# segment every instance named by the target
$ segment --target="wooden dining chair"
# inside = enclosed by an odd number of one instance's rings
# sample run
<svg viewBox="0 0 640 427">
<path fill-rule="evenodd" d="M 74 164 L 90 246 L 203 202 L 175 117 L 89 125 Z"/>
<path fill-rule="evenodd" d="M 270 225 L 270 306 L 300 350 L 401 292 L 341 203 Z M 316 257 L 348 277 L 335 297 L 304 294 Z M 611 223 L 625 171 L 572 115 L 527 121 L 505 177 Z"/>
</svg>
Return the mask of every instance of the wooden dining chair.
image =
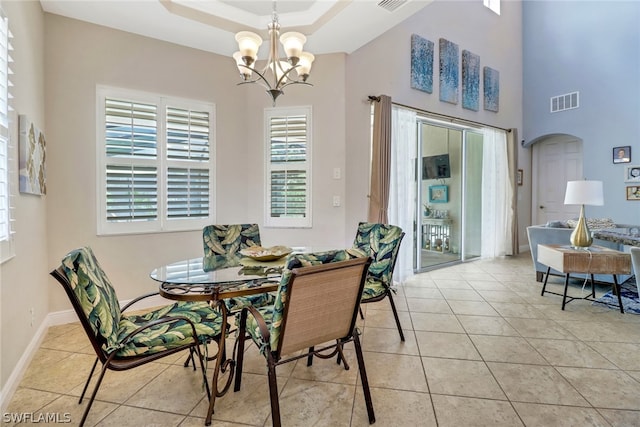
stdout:
<svg viewBox="0 0 640 427">
<path fill-rule="evenodd" d="M 211 394 L 207 381 L 203 357 L 200 347 L 213 340 L 219 341 L 222 333 L 222 321 L 220 315 L 206 302 L 179 302 L 137 315 L 124 315 L 124 311 L 135 303 L 158 293 L 147 294 L 133 300 L 121 308 L 118 301 L 116 293 L 107 276 L 100 266 L 91 248 L 83 247 L 72 251 L 63 258 L 60 266 L 50 273 L 63 287 L 97 356 L 80 396 L 78 404 L 82 402 L 98 362 L 102 363 L 101 370 L 86 408 L 80 422 L 80 427 L 84 424 L 105 374 L 107 370 L 120 371 L 128 370 L 184 350 L 191 350 L 197 355 L 202 373 L 202 378 L 209 398 Z"/>
<path fill-rule="evenodd" d="M 353 254 L 362 254 L 372 258 L 372 263 L 369 267 L 361 302 L 363 304 L 375 302 L 388 298 L 391 306 L 401 341 L 405 341 L 404 335 L 392 294 L 397 291 L 393 287 L 393 271 L 395 266 L 400 245 L 405 234 L 399 226 L 377 223 L 360 222 L 353 245 L 349 251 Z"/>
<path fill-rule="evenodd" d="M 266 359 L 273 426 L 279 427 L 281 423 L 276 372 L 277 366 L 306 357 L 310 367 L 314 356 L 326 359 L 337 355 L 344 363 L 346 369 L 350 369 L 342 352 L 344 344 L 354 341 L 360 376 L 370 424 L 375 422 L 375 416 L 356 321 L 366 273 L 371 260 L 367 257 L 351 258 L 346 250 L 305 254 L 294 254 L 289 257 L 279 287 L 274 305 L 265 307 L 246 307 L 236 316 L 239 327 L 237 347 L 237 362 L 234 391 L 240 391 L 243 365 L 244 344 L 246 339 L 252 339 Z"/>
</svg>

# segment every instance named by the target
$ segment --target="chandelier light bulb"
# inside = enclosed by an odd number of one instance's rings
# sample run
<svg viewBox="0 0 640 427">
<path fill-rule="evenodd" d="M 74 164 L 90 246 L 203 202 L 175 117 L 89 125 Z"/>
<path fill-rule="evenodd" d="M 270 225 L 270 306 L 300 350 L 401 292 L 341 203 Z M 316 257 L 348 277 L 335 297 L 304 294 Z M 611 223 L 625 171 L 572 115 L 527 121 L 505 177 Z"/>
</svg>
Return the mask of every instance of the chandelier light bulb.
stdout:
<svg viewBox="0 0 640 427">
<path fill-rule="evenodd" d="M 284 48 L 287 57 L 290 63 L 295 66 L 298 62 L 298 58 L 299 58 L 303 50 L 304 43 L 306 42 L 306 38 L 303 34 L 296 32 L 286 32 L 280 36 L 280 41 Z"/>
<path fill-rule="evenodd" d="M 315 58 L 313 54 L 307 52 L 303 52 L 300 54 L 300 58 L 297 69 L 298 74 L 304 82 L 308 78 L 312 64 Z"/>
<path fill-rule="evenodd" d="M 262 40 L 260 36 L 252 32 L 246 31 L 241 31 L 236 34 L 235 38 L 238 43 L 240 53 L 245 64 L 245 65 L 250 66 L 256 59 L 258 50 L 262 43 Z"/>
<path fill-rule="evenodd" d="M 236 51 L 233 55 L 233 59 L 235 60 L 238 70 L 242 76 L 245 81 L 252 77 L 252 68 L 248 68 L 243 65 L 245 65 L 242 54 L 240 51 Z"/>
</svg>

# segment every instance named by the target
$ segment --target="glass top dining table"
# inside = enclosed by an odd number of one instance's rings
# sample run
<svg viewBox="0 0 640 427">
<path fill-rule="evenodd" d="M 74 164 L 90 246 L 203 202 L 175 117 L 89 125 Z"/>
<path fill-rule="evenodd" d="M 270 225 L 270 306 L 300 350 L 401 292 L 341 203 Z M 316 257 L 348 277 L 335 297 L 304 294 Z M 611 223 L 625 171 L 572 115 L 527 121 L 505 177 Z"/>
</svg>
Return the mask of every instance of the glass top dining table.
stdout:
<svg viewBox="0 0 640 427">
<path fill-rule="evenodd" d="M 152 279 L 160 282 L 159 291 L 163 297 L 174 300 L 187 301 L 209 301 L 275 291 L 279 283 L 286 257 L 271 262 L 256 262 L 249 259 L 240 261 L 245 265 L 221 265 L 213 267 L 202 257 L 179 261 L 156 268 L 149 274 Z"/>
</svg>

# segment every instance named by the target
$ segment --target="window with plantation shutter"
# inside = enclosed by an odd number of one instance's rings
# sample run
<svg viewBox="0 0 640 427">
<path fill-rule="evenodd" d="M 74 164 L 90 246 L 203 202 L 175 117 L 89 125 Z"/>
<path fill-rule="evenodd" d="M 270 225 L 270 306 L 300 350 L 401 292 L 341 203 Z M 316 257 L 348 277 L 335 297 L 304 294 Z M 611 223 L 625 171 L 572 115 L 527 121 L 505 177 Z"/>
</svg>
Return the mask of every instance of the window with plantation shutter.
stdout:
<svg viewBox="0 0 640 427">
<path fill-rule="evenodd" d="M 11 74 L 10 65 L 12 61 L 10 56 L 11 46 L 11 35 L 9 30 L 8 19 L 0 9 L 0 263 L 10 259 L 15 253 L 13 244 L 12 215 L 12 197 L 15 185 L 10 178 L 18 173 L 10 169 L 11 154 L 14 150 L 10 143 L 9 119 L 10 103 L 11 96 L 10 91 L 11 85 L 10 78 Z"/>
<path fill-rule="evenodd" d="M 301 107 L 299 108 L 281 108 L 267 109 L 265 115 L 267 141 L 266 156 L 266 216 L 265 225 L 276 227 L 312 227 L 311 214 L 311 107 Z"/>
<path fill-rule="evenodd" d="M 213 162 L 212 158 L 214 111 L 213 105 L 192 101 L 175 99 L 154 95 L 107 88 L 98 88 L 98 117 L 103 120 L 99 128 L 102 133 L 98 136 L 101 191 L 98 225 L 98 234 L 109 234 L 195 230 L 213 222 Z"/>
</svg>

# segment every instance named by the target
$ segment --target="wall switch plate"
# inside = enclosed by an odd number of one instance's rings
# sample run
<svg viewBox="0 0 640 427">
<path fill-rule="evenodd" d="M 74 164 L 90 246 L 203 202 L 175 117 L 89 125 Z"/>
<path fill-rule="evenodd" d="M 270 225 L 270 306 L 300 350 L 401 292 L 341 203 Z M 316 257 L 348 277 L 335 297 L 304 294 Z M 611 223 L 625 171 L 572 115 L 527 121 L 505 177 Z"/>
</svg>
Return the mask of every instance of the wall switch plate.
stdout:
<svg viewBox="0 0 640 427">
<path fill-rule="evenodd" d="M 339 207 L 341 204 L 340 196 L 334 195 L 333 198 L 333 206 L 335 207 Z"/>
<path fill-rule="evenodd" d="M 334 168 L 333 171 L 333 179 L 341 179 L 341 169 L 339 168 Z"/>
</svg>

